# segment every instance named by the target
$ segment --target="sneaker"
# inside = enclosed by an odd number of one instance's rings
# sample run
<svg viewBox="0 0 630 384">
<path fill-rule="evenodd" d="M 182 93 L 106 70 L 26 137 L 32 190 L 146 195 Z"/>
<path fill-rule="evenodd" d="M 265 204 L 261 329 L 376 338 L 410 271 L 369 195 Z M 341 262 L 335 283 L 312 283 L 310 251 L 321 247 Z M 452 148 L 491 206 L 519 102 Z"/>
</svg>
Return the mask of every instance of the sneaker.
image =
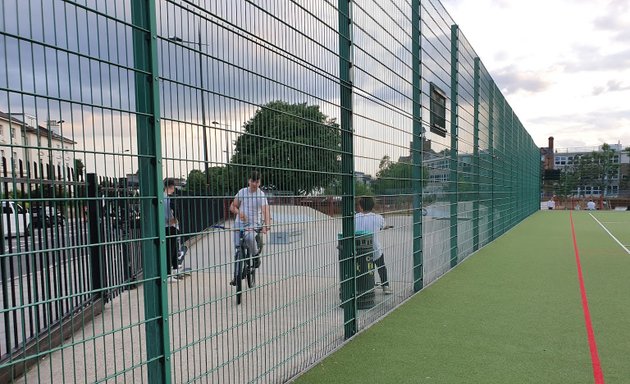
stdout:
<svg viewBox="0 0 630 384">
<path fill-rule="evenodd" d="M 188 249 L 187 246 L 181 246 L 178 252 L 178 260 L 182 260 L 187 252 Z"/>
<path fill-rule="evenodd" d="M 169 284 L 170 283 L 179 282 L 180 278 L 179 280 L 178 278 L 174 276 L 169 276 L 167 280 Z"/>
<path fill-rule="evenodd" d="M 383 293 L 387 295 L 393 294 L 393 290 L 391 289 L 389 285 L 384 285 L 383 287 L 382 285 Z"/>
</svg>

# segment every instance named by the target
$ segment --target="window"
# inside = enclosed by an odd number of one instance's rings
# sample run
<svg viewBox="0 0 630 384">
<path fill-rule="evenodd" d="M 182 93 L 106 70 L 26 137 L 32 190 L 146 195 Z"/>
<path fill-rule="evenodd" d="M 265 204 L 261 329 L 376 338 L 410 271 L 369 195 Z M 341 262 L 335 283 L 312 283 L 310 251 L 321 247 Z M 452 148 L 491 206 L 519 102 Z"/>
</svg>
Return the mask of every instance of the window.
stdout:
<svg viewBox="0 0 630 384">
<path fill-rule="evenodd" d="M 10 128 L 10 134 L 11 138 L 15 138 L 15 128 Z"/>
<path fill-rule="evenodd" d="M 567 157 L 565 156 L 556 156 L 555 159 L 555 165 L 566 165 L 567 163 Z"/>
<path fill-rule="evenodd" d="M 444 92 L 432 83 L 430 85 L 430 131 L 446 138 L 446 97 Z"/>
<path fill-rule="evenodd" d="M 0 125 L 0 136 L 3 136 L 4 132 L 4 128 L 3 125 Z"/>
</svg>

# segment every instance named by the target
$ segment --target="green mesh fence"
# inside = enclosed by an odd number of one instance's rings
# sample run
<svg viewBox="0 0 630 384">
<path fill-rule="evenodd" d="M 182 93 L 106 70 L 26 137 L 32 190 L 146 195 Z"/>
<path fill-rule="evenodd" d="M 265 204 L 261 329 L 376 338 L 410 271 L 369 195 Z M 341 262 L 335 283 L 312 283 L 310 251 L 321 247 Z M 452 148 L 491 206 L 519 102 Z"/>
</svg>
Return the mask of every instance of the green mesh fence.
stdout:
<svg viewBox="0 0 630 384">
<path fill-rule="evenodd" d="M 172 1 L 7 0 L 0 2 L 0 124 L 2 227 L 4 235 L 0 240 L 0 381 L 25 383 L 142 382 L 210 382 L 214 383 L 283 382 L 298 374 L 539 208 L 540 153 L 457 25 L 438 1 Z"/>
</svg>

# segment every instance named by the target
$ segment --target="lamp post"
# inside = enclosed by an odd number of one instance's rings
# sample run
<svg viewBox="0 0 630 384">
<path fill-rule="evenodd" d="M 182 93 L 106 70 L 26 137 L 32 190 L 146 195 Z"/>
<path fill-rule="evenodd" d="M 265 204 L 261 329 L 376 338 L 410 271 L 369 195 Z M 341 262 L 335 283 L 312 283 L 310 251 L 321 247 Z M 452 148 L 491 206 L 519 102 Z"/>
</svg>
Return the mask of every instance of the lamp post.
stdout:
<svg viewBox="0 0 630 384">
<path fill-rule="evenodd" d="M 127 153 L 131 151 L 128 149 L 124 149 L 123 151 L 122 147 L 119 153 L 122 155 L 119 158 L 119 170 L 123 172 L 122 175 L 122 177 L 126 177 L 126 176 L 123 169 L 124 167 L 124 153 Z"/>
<path fill-rule="evenodd" d="M 61 134 L 62 124 L 66 121 L 62 120 L 47 120 L 47 131 L 48 151 L 49 173 L 50 171 L 49 178 L 51 180 L 55 180 L 55 170 L 53 152 L 53 143 L 52 143 L 54 131 L 53 132 L 53 127 L 59 126 L 60 133 L 58 135 L 59 137 L 61 154 L 63 150 L 63 140 Z"/>
<path fill-rule="evenodd" d="M 226 141 L 226 147 L 224 151 L 222 152 L 226 153 L 226 165 L 230 160 L 230 150 L 229 152 L 230 146 L 230 142 L 229 137 Z M 218 126 L 229 127 L 229 125 L 221 123 L 218 121 L 215 120 L 211 122 L 215 127 Z"/>
<path fill-rule="evenodd" d="M 204 171 L 206 174 L 207 188 L 210 183 L 209 175 L 210 176 L 208 169 L 209 169 L 209 161 L 208 148 L 206 126 L 205 99 L 203 87 L 204 83 L 203 71 L 202 64 L 202 54 L 201 50 L 203 45 L 201 41 L 201 21 L 198 28 L 198 39 L 197 44 L 199 52 L 199 59 L 200 83 L 202 111 L 202 131 L 203 139 L 204 161 Z M 194 41 L 186 41 L 181 38 L 176 36 L 173 36 L 168 39 L 174 42 L 189 44 L 194 44 Z"/>
<path fill-rule="evenodd" d="M 60 144 L 60 148 L 61 150 L 58 155 L 61 157 L 61 164 L 64 164 L 64 151 L 63 130 L 63 123 L 65 123 L 65 120 L 61 119 L 56 122 L 59 126 L 59 133 L 58 133 Z M 65 174 L 65 167 L 62 168 L 64 168 L 62 173 Z"/>
</svg>

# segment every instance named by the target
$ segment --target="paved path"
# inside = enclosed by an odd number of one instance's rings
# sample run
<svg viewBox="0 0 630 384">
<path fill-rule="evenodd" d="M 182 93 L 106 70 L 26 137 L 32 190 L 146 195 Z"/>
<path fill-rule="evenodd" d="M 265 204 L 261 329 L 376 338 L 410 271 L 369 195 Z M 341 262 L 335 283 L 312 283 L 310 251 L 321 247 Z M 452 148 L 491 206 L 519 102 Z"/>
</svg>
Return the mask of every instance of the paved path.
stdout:
<svg viewBox="0 0 630 384">
<path fill-rule="evenodd" d="M 235 306 L 234 288 L 228 285 L 232 268 L 232 235 L 229 230 L 213 229 L 198 237 L 195 243 L 189 245 L 188 265 L 193 271 L 190 277 L 168 286 L 170 347 L 173 382 L 185 382 L 197 379 L 201 382 L 240 383 L 250 382 L 273 383 L 284 382 L 343 343 L 343 313 L 339 306 L 339 293 L 337 235 L 341 230 L 341 219 L 327 216 L 306 207 L 273 206 L 274 231 L 297 233 L 289 244 L 270 244 L 268 234 L 256 289 L 243 292 L 243 305 Z M 52 353 L 27 373 L 28 382 L 91 382 L 109 377 L 115 382 L 146 382 L 143 287 L 140 283 L 137 289 L 124 292 L 105 306 L 103 314 L 85 325 L 82 331 L 68 337 L 63 348 Z M 385 295 L 376 288 L 376 305 L 372 309 L 359 311 L 359 328 L 363 328 L 385 314 L 412 294 L 412 241 L 413 225 L 411 215 L 386 215 L 387 223 L 395 227 L 381 234 L 394 295 Z M 425 217 L 425 274 L 441 274 L 441 269 L 448 269 L 448 220 L 436 220 Z"/>
</svg>

